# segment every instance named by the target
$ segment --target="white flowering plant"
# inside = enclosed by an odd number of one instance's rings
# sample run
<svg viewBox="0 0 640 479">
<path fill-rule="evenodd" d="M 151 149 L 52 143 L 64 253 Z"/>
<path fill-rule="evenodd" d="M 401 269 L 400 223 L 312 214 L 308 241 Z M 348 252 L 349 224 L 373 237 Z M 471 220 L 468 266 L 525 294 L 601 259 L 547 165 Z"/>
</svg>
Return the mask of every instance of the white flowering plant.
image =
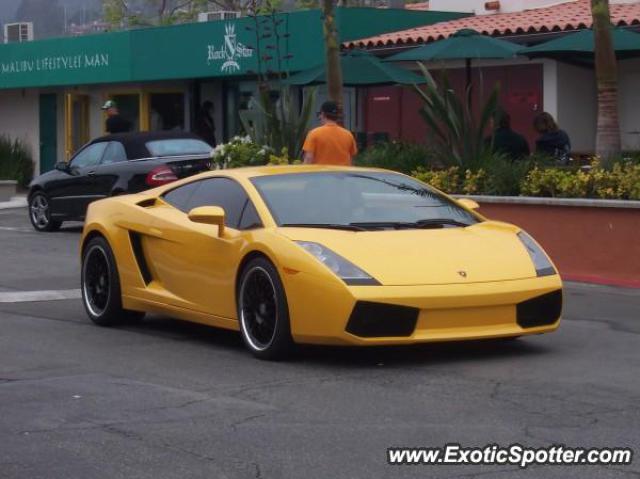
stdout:
<svg viewBox="0 0 640 479">
<path fill-rule="evenodd" d="M 213 149 L 211 155 L 213 168 L 220 169 L 234 168 L 246 166 L 256 166 L 268 164 L 271 156 L 275 151 L 270 147 L 253 142 L 249 136 L 235 136 L 227 143 L 218 145 Z"/>
</svg>

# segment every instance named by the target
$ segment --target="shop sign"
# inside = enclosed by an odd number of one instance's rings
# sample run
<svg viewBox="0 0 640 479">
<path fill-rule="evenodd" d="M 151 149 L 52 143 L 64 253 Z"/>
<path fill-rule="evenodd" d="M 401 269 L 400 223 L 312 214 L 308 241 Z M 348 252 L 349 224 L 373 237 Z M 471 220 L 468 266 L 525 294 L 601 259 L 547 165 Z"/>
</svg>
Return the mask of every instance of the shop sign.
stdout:
<svg viewBox="0 0 640 479">
<path fill-rule="evenodd" d="M 0 74 L 6 75 L 37 72 L 60 71 L 103 68 L 104 67 L 109 67 L 110 59 L 109 54 L 99 53 L 93 54 L 80 54 L 65 56 L 47 56 L 29 59 L 5 61 L 0 62 Z"/>
<path fill-rule="evenodd" d="M 240 62 L 244 59 L 253 57 L 253 50 L 242 43 L 238 41 L 235 29 L 235 24 L 229 23 L 225 25 L 225 32 L 223 44 L 213 44 L 208 45 L 208 54 L 207 65 L 220 64 L 220 71 L 224 73 L 235 73 L 241 70 Z"/>
</svg>

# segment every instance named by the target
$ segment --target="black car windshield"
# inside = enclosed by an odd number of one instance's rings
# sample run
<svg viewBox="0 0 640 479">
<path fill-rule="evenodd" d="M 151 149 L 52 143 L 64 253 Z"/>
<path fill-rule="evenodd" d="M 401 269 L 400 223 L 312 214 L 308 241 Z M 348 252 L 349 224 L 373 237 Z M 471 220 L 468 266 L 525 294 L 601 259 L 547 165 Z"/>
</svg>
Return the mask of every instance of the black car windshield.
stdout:
<svg viewBox="0 0 640 479">
<path fill-rule="evenodd" d="M 261 195 L 275 220 L 279 226 L 319 226 L 340 229 L 347 225 L 356 230 L 395 229 L 432 227 L 465 226 L 477 223 L 479 218 L 457 205 L 435 190 L 422 183 L 405 176 L 393 173 L 360 171 L 270 175 L 250 179 Z"/>
<path fill-rule="evenodd" d="M 210 154 L 212 148 L 206 142 L 192 138 L 174 138 L 170 139 L 160 139 L 146 142 L 145 144 L 151 155 L 159 157 L 174 156 L 189 155 Z"/>
</svg>

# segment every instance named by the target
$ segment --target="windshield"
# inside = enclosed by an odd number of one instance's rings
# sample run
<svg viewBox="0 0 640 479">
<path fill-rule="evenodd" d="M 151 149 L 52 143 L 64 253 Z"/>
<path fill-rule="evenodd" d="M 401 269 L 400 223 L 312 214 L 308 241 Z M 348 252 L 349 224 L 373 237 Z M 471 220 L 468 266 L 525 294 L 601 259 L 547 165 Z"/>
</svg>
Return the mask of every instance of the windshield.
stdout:
<svg viewBox="0 0 640 479">
<path fill-rule="evenodd" d="M 151 155 L 159 157 L 189 155 L 205 154 L 209 155 L 212 149 L 206 142 L 197 139 L 187 138 L 175 138 L 171 139 L 167 139 L 155 140 L 147 142 L 146 146 Z"/>
<path fill-rule="evenodd" d="M 427 225 L 448 226 L 467 226 L 479 222 L 475 216 L 424 184 L 405 176 L 393 173 L 364 171 L 359 172 L 305 173 L 256 177 L 251 180 L 261 195 L 279 226 L 295 225 L 306 226 L 321 225 L 337 227 L 348 225 L 358 229 L 383 229 L 403 227 L 423 227 Z"/>
</svg>

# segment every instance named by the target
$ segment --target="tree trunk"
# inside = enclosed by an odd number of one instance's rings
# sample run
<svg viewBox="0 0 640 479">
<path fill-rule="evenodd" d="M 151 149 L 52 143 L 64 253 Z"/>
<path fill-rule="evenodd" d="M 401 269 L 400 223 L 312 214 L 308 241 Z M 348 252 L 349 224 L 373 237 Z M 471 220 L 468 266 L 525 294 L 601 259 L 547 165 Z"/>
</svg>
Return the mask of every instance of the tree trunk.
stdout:
<svg viewBox="0 0 640 479">
<path fill-rule="evenodd" d="M 326 71 L 328 95 L 331 100 L 338 104 L 339 120 L 342 121 L 343 103 L 343 93 L 342 74 L 340 60 L 340 47 L 335 17 L 334 0 L 323 0 L 324 30 L 325 49 L 326 59 Z"/>
<path fill-rule="evenodd" d="M 593 27 L 595 46 L 595 69 L 597 85 L 598 108 L 596 144 L 596 154 L 606 163 L 621 152 L 621 139 L 618 112 L 618 91 L 617 62 L 613 45 L 609 6 L 609 0 L 591 0 L 591 7 L 593 19 Z"/>
</svg>

